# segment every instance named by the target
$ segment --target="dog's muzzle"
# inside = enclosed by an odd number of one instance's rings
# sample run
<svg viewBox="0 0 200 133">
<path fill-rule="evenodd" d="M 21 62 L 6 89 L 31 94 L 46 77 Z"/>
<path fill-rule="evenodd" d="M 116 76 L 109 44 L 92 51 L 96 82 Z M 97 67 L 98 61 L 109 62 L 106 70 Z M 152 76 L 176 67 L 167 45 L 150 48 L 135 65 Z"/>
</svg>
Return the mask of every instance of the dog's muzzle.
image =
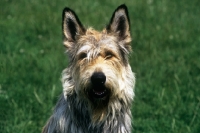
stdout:
<svg viewBox="0 0 200 133">
<path fill-rule="evenodd" d="M 106 75 L 105 77 L 104 73 L 100 72 L 95 72 L 91 77 L 91 89 L 90 91 L 92 92 L 90 92 L 92 96 L 92 97 L 97 99 L 106 97 L 108 94 L 108 90 L 105 85 L 106 79 Z"/>
</svg>

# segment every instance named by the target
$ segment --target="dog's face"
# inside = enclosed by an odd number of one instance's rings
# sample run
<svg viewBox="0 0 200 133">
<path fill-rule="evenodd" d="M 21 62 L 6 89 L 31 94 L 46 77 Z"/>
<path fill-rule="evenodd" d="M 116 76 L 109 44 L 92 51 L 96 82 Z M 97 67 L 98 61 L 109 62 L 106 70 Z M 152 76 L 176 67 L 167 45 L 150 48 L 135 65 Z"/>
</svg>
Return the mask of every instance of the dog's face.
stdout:
<svg viewBox="0 0 200 133">
<path fill-rule="evenodd" d="M 79 95 L 86 95 L 93 102 L 104 101 L 104 105 L 110 97 L 119 93 L 120 89 L 120 83 L 122 83 L 125 66 L 127 66 L 127 55 L 128 51 L 121 51 L 125 47 L 118 45 L 118 39 L 108 34 L 104 31 L 100 33 L 91 29 L 87 29 L 86 34 L 80 37 L 77 43 L 78 48 L 74 52 L 75 55 L 73 60 L 72 67 L 73 78 L 77 83 L 75 88 L 76 88 L 77 93 L 82 93 Z"/>
<path fill-rule="evenodd" d="M 63 12 L 63 27 L 64 45 L 66 46 L 68 55 L 69 55 L 70 64 L 69 64 L 72 81 L 74 82 L 75 90 L 77 94 L 80 98 L 88 99 L 92 103 L 95 108 L 100 108 L 104 107 L 116 97 L 118 98 L 122 98 L 126 95 L 125 97 L 133 97 L 133 91 L 126 88 L 133 89 L 125 86 L 133 86 L 135 81 L 129 81 L 134 79 L 128 60 L 128 55 L 131 51 L 131 47 L 130 42 L 131 42 L 129 21 L 128 14 L 126 6 L 122 5 L 123 6 L 118 7 L 113 14 L 109 24 L 103 31 L 99 32 L 90 28 L 89 29 L 85 29 L 74 12 L 68 8 L 65 8 Z"/>
</svg>

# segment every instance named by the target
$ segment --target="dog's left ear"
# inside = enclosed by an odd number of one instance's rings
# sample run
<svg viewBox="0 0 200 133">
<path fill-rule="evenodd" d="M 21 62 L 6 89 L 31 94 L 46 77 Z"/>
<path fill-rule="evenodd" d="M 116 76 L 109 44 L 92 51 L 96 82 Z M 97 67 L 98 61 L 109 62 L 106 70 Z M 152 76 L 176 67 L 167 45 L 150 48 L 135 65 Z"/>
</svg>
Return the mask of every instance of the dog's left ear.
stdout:
<svg viewBox="0 0 200 133">
<path fill-rule="evenodd" d="M 85 29 L 81 23 L 79 19 L 73 10 L 72 10 L 67 7 L 65 8 L 64 8 L 62 16 L 62 26 L 64 41 L 64 45 L 68 48 L 72 47 L 76 41 L 78 36 L 83 35 L 85 33 Z"/>
<path fill-rule="evenodd" d="M 131 41 L 130 32 L 130 22 L 128 14 L 128 12 L 127 8 L 125 4 L 121 5 L 114 11 L 114 12 L 111 19 L 109 24 L 106 28 L 106 29 L 108 33 L 112 33 L 116 34 L 120 42 L 121 41 L 125 41 L 125 43 L 129 43 Z"/>
</svg>

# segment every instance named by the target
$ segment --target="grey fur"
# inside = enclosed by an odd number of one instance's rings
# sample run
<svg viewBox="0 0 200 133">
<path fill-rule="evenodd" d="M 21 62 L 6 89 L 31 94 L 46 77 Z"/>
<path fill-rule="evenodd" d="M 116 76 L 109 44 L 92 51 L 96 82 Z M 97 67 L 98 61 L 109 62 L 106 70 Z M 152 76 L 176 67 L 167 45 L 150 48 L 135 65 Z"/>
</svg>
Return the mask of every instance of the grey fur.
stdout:
<svg viewBox="0 0 200 133">
<path fill-rule="evenodd" d="M 108 112 L 106 119 L 100 122 L 94 123 L 91 121 L 90 110 L 88 107 L 90 106 L 88 102 L 83 100 L 78 97 L 75 91 L 71 92 L 67 92 L 68 88 L 67 90 L 64 90 L 64 92 L 61 96 L 54 110 L 54 112 L 44 129 L 43 133 L 131 133 L 131 119 L 132 117 L 130 109 L 132 100 L 133 99 L 125 96 L 127 95 L 123 94 L 120 94 L 124 96 L 124 98 L 122 99 L 116 98 L 116 100 L 109 104 L 108 109 L 109 114 Z M 67 72 L 68 72 L 68 69 L 66 69 L 63 74 L 63 85 L 67 85 L 63 87 L 67 87 L 72 86 L 74 85 L 71 85 L 70 77 Z M 66 95 L 63 94 L 66 93 Z"/>
<path fill-rule="evenodd" d="M 70 23 L 77 32 L 77 37 L 75 33 L 69 33 L 73 30 L 66 29 L 71 27 L 63 22 L 64 26 L 63 30 L 65 38 L 63 43 L 66 45 L 70 61 L 69 67 L 64 70 L 62 76 L 63 92 L 59 99 L 52 115 L 43 129 L 43 133 L 131 133 L 132 128 L 131 123 L 132 116 L 131 113 L 131 106 L 133 101 L 134 93 L 133 91 L 135 83 L 135 77 L 128 62 L 128 55 L 131 50 L 130 42 L 131 40 L 129 29 L 128 15 L 126 6 L 122 5 L 117 8 L 114 13 L 113 18 L 107 29 L 110 29 L 108 34 L 105 29 L 102 33 L 97 32 L 92 29 L 85 30 L 77 19 L 77 17 L 74 12 L 67 8 L 63 14 L 65 15 L 63 21 L 70 19 Z M 109 89 L 110 93 L 109 97 L 107 101 L 101 99 L 94 103 L 91 99 L 88 98 L 88 89 L 91 89 L 91 83 L 90 79 L 92 74 L 97 71 L 100 71 L 105 74 L 106 78 L 105 86 Z M 80 61 L 76 58 L 84 51 L 87 51 L 87 58 L 85 58 Z M 123 34 L 117 34 L 121 31 L 117 31 L 123 26 L 118 25 L 118 22 L 123 23 L 124 29 L 122 28 Z M 115 55 L 109 55 L 108 59 L 106 53 L 107 51 L 112 51 Z M 81 34 L 85 34 L 85 36 L 81 38 Z M 117 20 L 122 18 L 122 22 Z M 110 56 L 115 56 L 112 58 L 110 60 Z M 95 38 L 101 38 L 99 40 Z M 80 40 L 76 41 L 77 38 Z M 125 35 L 121 36 L 118 35 Z"/>
</svg>

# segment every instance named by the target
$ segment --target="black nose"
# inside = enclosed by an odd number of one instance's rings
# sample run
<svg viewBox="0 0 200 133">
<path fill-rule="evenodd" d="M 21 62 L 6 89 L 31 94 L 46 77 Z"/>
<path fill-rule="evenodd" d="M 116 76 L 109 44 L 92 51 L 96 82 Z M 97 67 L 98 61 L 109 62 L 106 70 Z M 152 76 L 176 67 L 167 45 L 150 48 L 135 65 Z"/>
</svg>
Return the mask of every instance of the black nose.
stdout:
<svg viewBox="0 0 200 133">
<path fill-rule="evenodd" d="M 94 75 L 91 76 L 91 81 L 93 85 L 103 85 L 104 84 L 106 80 L 106 75 L 105 77 L 104 73 L 100 72 L 96 72 L 92 74 Z"/>
</svg>

